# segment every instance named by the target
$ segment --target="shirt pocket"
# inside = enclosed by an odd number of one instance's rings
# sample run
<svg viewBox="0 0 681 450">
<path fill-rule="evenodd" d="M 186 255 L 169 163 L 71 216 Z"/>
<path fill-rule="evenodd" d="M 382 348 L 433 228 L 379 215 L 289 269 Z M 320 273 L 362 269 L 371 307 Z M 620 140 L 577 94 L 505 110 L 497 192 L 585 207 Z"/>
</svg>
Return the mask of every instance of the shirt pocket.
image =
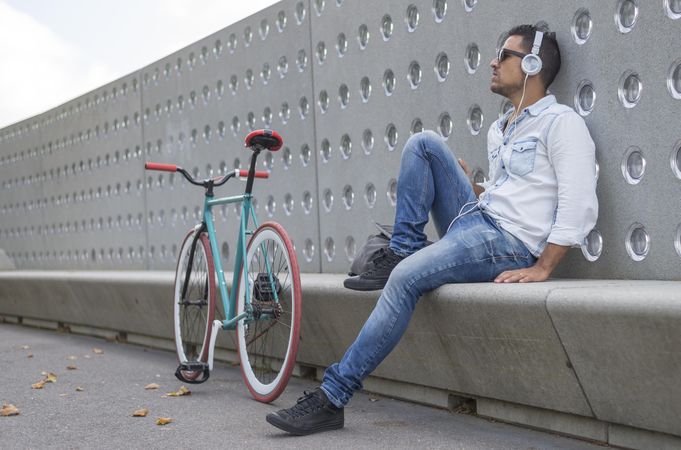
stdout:
<svg viewBox="0 0 681 450">
<path fill-rule="evenodd" d="M 525 141 L 512 143 L 512 151 L 509 163 L 509 171 L 515 175 L 519 176 L 523 176 L 533 171 L 537 148 L 537 140 L 529 140 Z"/>
</svg>

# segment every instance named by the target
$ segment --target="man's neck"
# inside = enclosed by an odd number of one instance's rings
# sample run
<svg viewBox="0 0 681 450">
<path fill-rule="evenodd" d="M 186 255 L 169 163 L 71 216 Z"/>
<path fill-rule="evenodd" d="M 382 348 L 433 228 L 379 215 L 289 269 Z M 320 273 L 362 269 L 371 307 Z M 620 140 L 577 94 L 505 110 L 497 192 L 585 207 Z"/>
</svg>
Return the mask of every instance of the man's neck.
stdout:
<svg viewBox="0 0 681 450">
<path fill-rule="evenodd" d="M 507 98 L 514 104 L 514 112 L 509 116 L 509 120 L 504 124 L 502 132 L 505 132 L 509 122 L 516 119 L 520 114 L 523 108 L 532 105 L 543 98 L 547 95 L 545 89 L 537 90 L 538 89 L 526 89 L 524 97 L 523 98 L 522 91 L 514 94 Z"/>
<path fill-rule="evenodd" d="M 523 99 L 522 92 L 519 93 L 508 98 L 513 103 L 515 110 L 519 114 L 522 109 L 528 106 L 532 105 L 543 98 L 547 95 L 545 91 L 530 92 L 527 90 Z"/>
</svg>

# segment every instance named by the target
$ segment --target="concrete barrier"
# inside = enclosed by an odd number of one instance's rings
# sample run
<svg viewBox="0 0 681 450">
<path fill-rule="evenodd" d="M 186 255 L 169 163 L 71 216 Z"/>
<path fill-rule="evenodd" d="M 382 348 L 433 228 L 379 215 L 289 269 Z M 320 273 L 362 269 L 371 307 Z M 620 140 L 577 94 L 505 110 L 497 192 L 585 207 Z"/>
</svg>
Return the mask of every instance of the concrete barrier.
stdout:
<svg viewBox="0 0 681 450">
<path fill-rule="evenodd" d="M 474 399 L 480 415 L 633 448 L 681 446 L 681 385 L 677 382 L 681 371 L 681 282 L 556 280 L 528 285 L 467 284 L 446 285 L 424 296 L 402 341 L 365 384 L 368 390 L 446 408 L 459 406 L 464 399 Z M 8 320 L 39 326 L 68 327 L 75 332 L 121 337 L 132 342 L 172 349 L 172 272 L 108 272 L 0 271 L 0 314 Z M 325 366 L 339 359 L 356 335 L 378 299 L 377 293 L 360 293 L 341 289 L 342 275 L 303 274 L 303 336 L 298 357 L 301 374 L 315 369 L 319 378 Z M 223 358 L 234 359 L 232 337 L 226 332 L 218 342 Z"/>
<path fill-rule="evenodd" d="M 547 300 L 547 307 L 559 335 L 596 417 L 605 421 L 630 425 L 651 430 L 681 434 L 681 323 L 681 283 L 618 282 L 605 289 L 590 289 L 579 287 L 551 292 Z"/>
</svg>

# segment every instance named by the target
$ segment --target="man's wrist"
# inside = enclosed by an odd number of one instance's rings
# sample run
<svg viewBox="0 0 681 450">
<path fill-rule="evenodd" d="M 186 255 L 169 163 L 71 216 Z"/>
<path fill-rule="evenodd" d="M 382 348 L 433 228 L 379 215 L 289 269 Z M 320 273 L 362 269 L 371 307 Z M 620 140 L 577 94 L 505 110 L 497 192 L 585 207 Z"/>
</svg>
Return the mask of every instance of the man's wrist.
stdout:
<svg viewBox="0 0 681 450">
<path fill-rule="evenodd" d="M 536 268 L 541 271 L 548 277 L 552 272 L 554 268 L 555 267 L 548 267 L 538 262 L 535 264 L 535 268 Z"/>
</svg>

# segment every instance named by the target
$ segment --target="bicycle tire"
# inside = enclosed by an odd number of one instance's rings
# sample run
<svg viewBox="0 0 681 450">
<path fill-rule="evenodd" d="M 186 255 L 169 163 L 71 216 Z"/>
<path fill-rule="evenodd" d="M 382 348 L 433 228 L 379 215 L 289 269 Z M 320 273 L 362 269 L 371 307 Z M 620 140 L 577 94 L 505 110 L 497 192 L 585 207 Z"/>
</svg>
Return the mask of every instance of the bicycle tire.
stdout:
<svg viewBox="0 0 681 450">
<path fill-rule="evenodd" d="M 187 287 L 185 298 L 182 298 L 183 283 L 186 277 L 196 230 L 192 229 L 188 232 L 181 246 L 177 264 L 174 291 L 174 327 L 177 358 L 180 363 L 189 363 L 196 362 L 207 363 L 212 326 L 215 312 L 215 300 L 216 296 L 215 273 L 212 254 L 208 238 L 204 231 L 198 238 L 193 253 L 192 266 L 189 272 L 190 283 Z M 182 371 L 182 375 L 189 380 L 194 380 L 200 375 L 202 371 Z"/>
<path fill-rule="evenodd" d="M 243 379 L 253 397 L 260 402 L 269 403 L 275 400 L 284 390 L 294 368 L 300 336 L 300 325 L 302 297 L 299 268 L 293 246 L 284 229 L 279 224 L 272 222 L 265 222 L 256 230 L 249 241 L 245 261 L 248 279 L 246 284 L 243 268 L 239 279 L 237 303 L 237 314 L 250 310 L 249 316 L 237 323 L 237 345 Z M 268 275 L 267 265 L 265 261 L 270 261 L 272 276 Z M 247 309 L 246 288 L 250 293 L 250 303 Z"/>
</svg>

